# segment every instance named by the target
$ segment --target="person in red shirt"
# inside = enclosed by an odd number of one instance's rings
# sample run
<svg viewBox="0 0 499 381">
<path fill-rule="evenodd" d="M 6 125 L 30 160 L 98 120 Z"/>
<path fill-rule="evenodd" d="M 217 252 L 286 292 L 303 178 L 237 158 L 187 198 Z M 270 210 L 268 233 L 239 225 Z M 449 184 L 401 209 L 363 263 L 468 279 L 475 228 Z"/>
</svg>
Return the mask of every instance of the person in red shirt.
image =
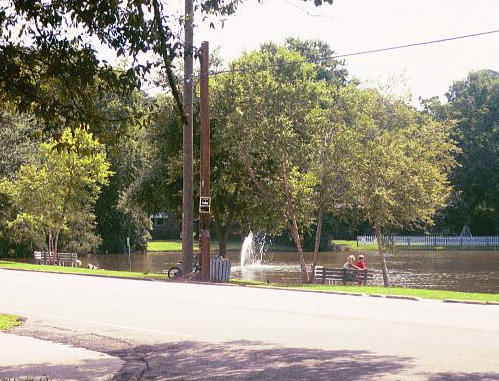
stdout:
<svg viewBox="0 0 499 381">
<path fill-rule="evenodd" d="M 362 254 L 358 256 L 358 260 L 355 264 L 356 267 L 360 269 L 366 269 L 367 266 L 364 258 L 364 254 L 363 256 Z"/>
<path fill-rule="evenodd" d="M 358 256 L 358 260 L 355 264 L 355 266 L 359 269 L 359 273 L 360 273 L 360 270 L 365 270 L 367 266 L 363 255 L 362 254 Z M 358 284 L 361 285 L 365 283 L 365 280 L 366 274 L 359 274 L 357 276 L 358 280 Z"/>
</svg>

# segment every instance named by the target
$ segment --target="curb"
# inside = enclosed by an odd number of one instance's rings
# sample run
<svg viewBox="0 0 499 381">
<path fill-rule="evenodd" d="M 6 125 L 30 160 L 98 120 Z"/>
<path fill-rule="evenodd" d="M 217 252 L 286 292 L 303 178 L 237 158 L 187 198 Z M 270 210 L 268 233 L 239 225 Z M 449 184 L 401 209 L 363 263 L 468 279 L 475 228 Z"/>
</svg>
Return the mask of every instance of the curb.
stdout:
<svg viewBox="0 0 499 381">
<path fill-rule="evenodd" d="M 441 300 L 445 303 L 458 303 L 465 304 L 484 305 L 489 304 L 489 302 L 483 301 L 462 300 L 448 299 L 443 299 L 445 300 Z M 495 302 L 490 302 L 490 304 L 494 303 L 495 305 Z M 497 303 L 498 304 L 499 306 L 499 303 Z"/>
</svg>

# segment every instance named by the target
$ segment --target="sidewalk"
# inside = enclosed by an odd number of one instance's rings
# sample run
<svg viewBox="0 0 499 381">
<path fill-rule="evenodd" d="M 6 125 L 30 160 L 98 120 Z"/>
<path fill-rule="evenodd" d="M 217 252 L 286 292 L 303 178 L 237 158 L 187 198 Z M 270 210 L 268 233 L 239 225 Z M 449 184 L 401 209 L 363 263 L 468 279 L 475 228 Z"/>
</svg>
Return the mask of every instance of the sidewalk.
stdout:
<svg viewBox="0 0 499 381">
<path fill-rule="evenodd" d="M 121 369 L 125 362 L 121 359 L 97 352 L 42 340 L 0 332 L 0 379 L 29 378 L 55 380 L 110 380 Z"/>
</svg>

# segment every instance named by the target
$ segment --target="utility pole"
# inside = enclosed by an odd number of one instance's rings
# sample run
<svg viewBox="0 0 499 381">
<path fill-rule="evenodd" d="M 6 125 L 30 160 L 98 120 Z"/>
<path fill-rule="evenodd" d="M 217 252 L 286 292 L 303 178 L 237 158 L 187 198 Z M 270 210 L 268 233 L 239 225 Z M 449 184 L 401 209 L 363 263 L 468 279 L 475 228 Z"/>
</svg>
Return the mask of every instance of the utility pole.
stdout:
<svg viewBox="0 0 499 381">
<path fill-rule="evenodd" d="M 211 204 L 210 163 L 210 134 L 209 111 L 209 46 L 208 42 L 204 41 L 201 46 L 201 72 L 200 80 L 201 90 L 200 95 L 201 99 L 200 110 L 201 127 L 200 162 L 200 197 L 200 241 L 202 280 L 209 281 L 210 275 L 210 208 Z"/>
<path fill-rule="evenodd" d="M 183 193 L 182 216 L 182 272 L 185 274 L 192 272 L 193 266 L 193 163 L 193 19 L 194 15 L 193 10 L 193 0 L 185 0 L 185 16 L 184 33 L 185 37 L 184 48 L 184 103 L 187 122 L 183 127 Z"/>
</svg>

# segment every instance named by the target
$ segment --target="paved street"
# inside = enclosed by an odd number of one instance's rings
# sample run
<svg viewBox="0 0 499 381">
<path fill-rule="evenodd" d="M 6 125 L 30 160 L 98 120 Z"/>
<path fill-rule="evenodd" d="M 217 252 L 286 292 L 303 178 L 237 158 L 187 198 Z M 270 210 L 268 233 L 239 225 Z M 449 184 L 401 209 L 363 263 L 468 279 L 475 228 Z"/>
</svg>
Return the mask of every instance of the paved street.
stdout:
<svg viewBox="0 0 499 381">
<path fill-rule="evenodd" d="M 15 332 L 79 346 L 122 358 L 128 365 L 116 379 L 153 379 L 203 380 L 209 379 L 294 380 L 370 380 L 374 379 L 403 380 L 499 380 L 499 306 L 450 304 L 434 301 L 414 301 L 249 288 L 243 287 L 138 281 L 15 271 L 0 270 L 0 312 L 17 314 L 28 318 L 27 325 Z M 0 338 L 0 351 L 4 350 Z"/>
</svg>

